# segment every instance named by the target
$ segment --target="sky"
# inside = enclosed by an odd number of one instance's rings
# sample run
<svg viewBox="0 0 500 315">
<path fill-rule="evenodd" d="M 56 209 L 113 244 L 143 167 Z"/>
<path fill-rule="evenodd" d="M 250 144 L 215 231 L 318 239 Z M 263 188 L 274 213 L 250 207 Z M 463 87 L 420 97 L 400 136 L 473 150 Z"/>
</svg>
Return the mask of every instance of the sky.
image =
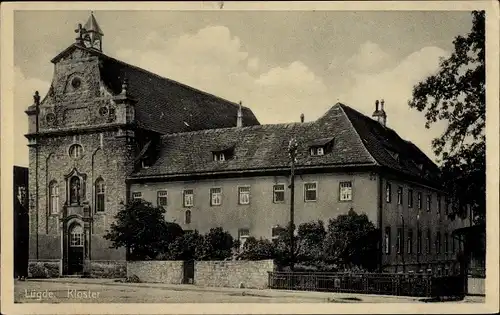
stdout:
<svg viewBox="0 0 500 315">
<path fill-rule="evenodd" d="M 369 116 L 373 113 L 376 99 L 384 99 L 388 127 L 393 129 L 403 138 L 413 142 L 432 159 L 436 161 L 430 142 L 444 131 L 444 123 L 439 123 L 426 130 L 424 114 L 408 107 L 413 86 L 438 70 L 439 59 L 449 56 L 453 49 L 453 39 L 470 31 L 472 20 L 470 12 L 459 11 L 215 11 L 93 11 L 104 34 L 102 51 L 110 56 L 235 102 L 240 101 L 251 109 L 262 124 L 300 121 L 300 114 L 304 113 L 306 121 L 315 120 L 337 102 L 341 102 Z M 28 150 L 26 145 L 27 117 L 24 110 L 33 103 L 32 95 L 36 89 L 44 96 L 50 86 L 54 65 L 49 61 L 75 41 L 77 23 L 84 24 L 90 15 L 90 11 L 16 11 L 14 17 L 14 60 L 15 82 L 14 99 L 15 165 L 28 166 Z"/>
</svg>

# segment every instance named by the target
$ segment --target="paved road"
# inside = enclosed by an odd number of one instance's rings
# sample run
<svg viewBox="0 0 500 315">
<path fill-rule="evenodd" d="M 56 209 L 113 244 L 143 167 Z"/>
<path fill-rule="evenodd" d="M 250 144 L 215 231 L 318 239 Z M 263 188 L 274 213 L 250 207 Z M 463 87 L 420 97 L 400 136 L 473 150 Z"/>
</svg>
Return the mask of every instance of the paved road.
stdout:
<svg viewBox="0 0 500 315">
<path fill-rule="evenodd" d="M 118 283 L 113 280 L 99 279 L 62 279 L 16 281 L 14 301 L 24 303 L 161 303 L 192 303 L 196 302 L 207 303 L 320 303 L 328 302 L 336 303 L 413 303 L 418 302 L 422 299 L 413 298 L 336 293 L 306 292 L 271 290 L 216 288 L 205 288 L 187 285 L 146 284 Z M 463 302 L 485 302 L 478 299 L 469 299 Z"/>
</svg>

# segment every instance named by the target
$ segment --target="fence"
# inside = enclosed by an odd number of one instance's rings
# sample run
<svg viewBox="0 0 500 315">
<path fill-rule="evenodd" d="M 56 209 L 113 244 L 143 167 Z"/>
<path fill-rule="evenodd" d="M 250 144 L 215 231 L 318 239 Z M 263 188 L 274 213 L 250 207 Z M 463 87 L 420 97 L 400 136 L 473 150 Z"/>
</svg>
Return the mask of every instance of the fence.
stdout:
<svg viewBox="0 0 500 315">
<path fill-rule="evenodd" d="M 296 272 L 268 272 L 268 281 L 269 287 L 273 289 L 296 290 L 338 292 L 388 295 L 405 296 L 431 297 L 442 296 L 462 296 L 464 291 L 464 276 L 448 276 L 438 277 L 426 274 L 401 274 L 379 273 L 340 273 Z"/>
</svg>

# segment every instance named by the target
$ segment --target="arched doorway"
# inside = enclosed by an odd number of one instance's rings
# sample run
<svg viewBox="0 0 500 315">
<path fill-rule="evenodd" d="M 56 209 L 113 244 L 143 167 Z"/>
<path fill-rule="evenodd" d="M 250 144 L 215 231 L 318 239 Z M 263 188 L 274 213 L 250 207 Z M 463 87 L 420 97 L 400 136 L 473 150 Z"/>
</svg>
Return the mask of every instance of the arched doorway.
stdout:
<svg viewBox="0 0 500 315">
<path fill-rule="evenodd" d="M 69 227 L 68 236 L 68 274 L 81 274 L 83 271 L 84 247 L 84 237 L 83 228 L 79 223 L 75 223 Z"/>
</svg>

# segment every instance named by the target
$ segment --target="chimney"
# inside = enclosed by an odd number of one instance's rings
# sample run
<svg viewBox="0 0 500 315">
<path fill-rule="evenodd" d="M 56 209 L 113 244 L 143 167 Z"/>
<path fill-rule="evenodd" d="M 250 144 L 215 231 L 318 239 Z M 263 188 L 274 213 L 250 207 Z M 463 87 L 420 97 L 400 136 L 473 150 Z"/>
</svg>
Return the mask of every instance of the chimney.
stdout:
<svg viewBox="0 0 500 315">
<path fill-rule="evenodd" d="M 303 112 L 300 116 L 300 119 L 301 123 L 304 123 L 304 116 Z"/>
<path fill-rule="evenodd" d="M 242 117 L 243 119 L 242 110 L 242 103 L 240 100 L 239 105 L 237 116 L 237 122 L 236 126 L 238 127 L 242 127 L 243 125 Z"/>
<path fill-rule="evenodd" d="M 373 119 L 377 120 L 378 122 L 384 126 L 386 126 L 386 124 L 387 116 L 384 110 L 384 101 L 383 98 L 380 102 L 381 107 L 379 111 L 379 100 L 376 100 L 375 104 L 376 106 L 375 110 L 372 115 Z"/>
<path fill-rule="evenodd" d="M 384 111 L 384 104 L 385 102 L 383 98 L 380 103 L 381 105 L 381 111 Z"/>
<path fill-rule="evenodd" d="M 375 111 L 378 112 L 379 108 L 379 100 L 376 100 L 375 103 L 376 107 Z"/>
</svg>

